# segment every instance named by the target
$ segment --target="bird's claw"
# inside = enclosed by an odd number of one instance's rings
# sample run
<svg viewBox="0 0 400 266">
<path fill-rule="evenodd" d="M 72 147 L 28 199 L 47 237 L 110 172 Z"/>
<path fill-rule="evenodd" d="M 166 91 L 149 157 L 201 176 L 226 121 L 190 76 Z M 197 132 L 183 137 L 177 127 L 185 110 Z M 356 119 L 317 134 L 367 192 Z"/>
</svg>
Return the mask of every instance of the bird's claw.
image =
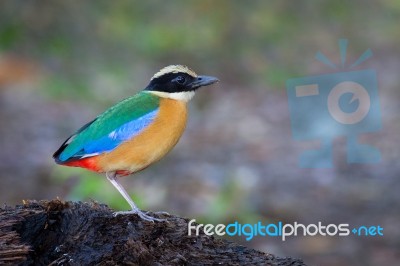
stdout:
<svg viewBox="0 0 400 266">
<path fill-rule="evenodd" d="M 116 217 L 120 215 L 123 215 L 136 214 L 142 219 L 146 221 L 152 222 L 156 221 L 158 222 L 162 222 L 167 221 L 166 219 L 156 218 L 149 215 L 144 212 L 143 212 L 139 210 L 132 210 L 128 211 L 121 211 L 115 212 L 114 211 L 113 216 Z"/>
<path fill-rule="evenodd" d="M 169 216 L 171 215 L 167 212 L 163 211 L 159 211 L 155 212 L 151 212 L 158 215 L 165 215 Z M 146 214 L 150 213 L 150 211 L 146 211 Z"/>
</svg>

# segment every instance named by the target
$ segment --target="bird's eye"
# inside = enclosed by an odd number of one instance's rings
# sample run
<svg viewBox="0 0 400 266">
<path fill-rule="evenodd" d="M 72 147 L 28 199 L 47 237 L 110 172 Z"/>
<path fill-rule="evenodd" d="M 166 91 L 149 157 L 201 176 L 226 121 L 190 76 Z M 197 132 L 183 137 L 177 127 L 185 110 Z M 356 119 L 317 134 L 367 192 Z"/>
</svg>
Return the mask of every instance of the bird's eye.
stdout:
<svg viewBox="0 0 400 266">
<path fill-rule="evenodd" d="M 180 84 L 184 84 L 186 80 L 185 77 L 181 76 L 179 76 L 174 80 Z"/>
</svg>

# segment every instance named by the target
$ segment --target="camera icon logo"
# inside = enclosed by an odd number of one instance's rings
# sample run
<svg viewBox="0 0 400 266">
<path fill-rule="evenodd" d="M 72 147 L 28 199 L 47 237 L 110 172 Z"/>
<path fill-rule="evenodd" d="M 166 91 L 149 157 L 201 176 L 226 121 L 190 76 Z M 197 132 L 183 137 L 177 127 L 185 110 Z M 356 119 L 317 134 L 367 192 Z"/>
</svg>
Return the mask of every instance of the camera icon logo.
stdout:
<svg viewBox="0 0 400 266">
<path fill-rule="evenodd" d="M 375 163 L 381 160 L 380 151 L 374 147 L 366 144 L 360 144 L 357 139 L 360 134 L 379 131 L 382 127 L 376 73 L 373 69 L 343 72 L 297 78 L 287 80 L 287 91 L 293 139 L 301 141 L 319 140 L 321 144 L 318 150 L 307 150 L 300 155 L 299 166 L 305 168 L 320 168 L 333 166 L 333 158 L 332 145 L 334 137 L 347 136 L 347 163 Z M 347 40 L 341 39 L 339 43 L 342 61 L 342 67 L 344 67 L 347 44 Z M 321 53 L 317 53 L 316 58 L 332 68 L 338 68 Z M 350 68 L 360 64 L 371 56 L 372 52 L 368 49 Z"/>
<path fill-rule="evenodd" d="M 361 122 L 365 117 L 368 113 L 370 109 L 370 98 L 367 90 L 362 86 L 358 83 L 351 81 L 344 81 L 335 86 L 331 91 L 328 96 L 327 104 L 330 115 L 338 122 L 344 124 L 355 124 Z M 339 104 L 339 99 L 347 93 L 353 94 L 350 104 L 351 103 L 359 98 L 360 102 L 357 109 L 353 112 L 348 113 L 343 111 Z"/>
</svg>

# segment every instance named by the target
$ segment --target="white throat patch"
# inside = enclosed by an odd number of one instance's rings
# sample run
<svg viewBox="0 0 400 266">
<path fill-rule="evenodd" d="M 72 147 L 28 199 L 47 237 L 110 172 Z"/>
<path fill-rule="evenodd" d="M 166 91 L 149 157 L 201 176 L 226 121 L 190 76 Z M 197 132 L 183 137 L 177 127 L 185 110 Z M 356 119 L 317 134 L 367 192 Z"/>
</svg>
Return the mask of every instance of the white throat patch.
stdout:
<svg viewBox="0 0 400 266">
<path fill-rule="evenodd" d="M 156 91 L 148 91 L 148 93 L 151 93 L 160 97 L 172 99 L 180 101 L 187 102 L 191 100 L 195 94 L 195 91 L 174 92 L 172 93 Z"/>
</svg>

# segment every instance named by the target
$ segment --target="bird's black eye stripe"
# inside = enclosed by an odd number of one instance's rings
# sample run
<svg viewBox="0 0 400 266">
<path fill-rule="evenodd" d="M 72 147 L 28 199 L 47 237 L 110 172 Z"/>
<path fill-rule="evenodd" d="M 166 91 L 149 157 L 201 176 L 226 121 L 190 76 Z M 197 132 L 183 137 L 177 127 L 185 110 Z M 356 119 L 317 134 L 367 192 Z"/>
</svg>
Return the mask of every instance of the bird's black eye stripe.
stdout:
<svg viewBox="0 0 400 266">
<path fill-rule="evenodd" d="M 168 73 L 161 76 L 155 78 L 151 80 L 149 84 L 146 88 L 146 90 L 154 91 L 173 92 L 190 91 L 194 89 L 191 86 L 192 83 L 196 78 L 185 73 Z"/>
</svg>

